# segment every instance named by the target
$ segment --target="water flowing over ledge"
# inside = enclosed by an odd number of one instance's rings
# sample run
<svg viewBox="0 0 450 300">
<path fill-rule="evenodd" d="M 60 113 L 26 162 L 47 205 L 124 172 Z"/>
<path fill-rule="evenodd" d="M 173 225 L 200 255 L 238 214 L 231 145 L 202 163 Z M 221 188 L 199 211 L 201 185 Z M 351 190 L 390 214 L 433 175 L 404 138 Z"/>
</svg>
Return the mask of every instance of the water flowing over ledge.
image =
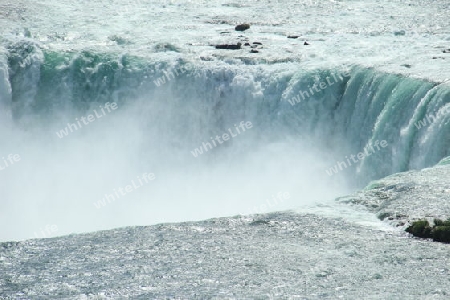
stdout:
<svg viewBox="0 0 450 300">
<path fill-rule="evenodd" d="M 141 108 L 151 114 L 150 106 L 160 105 L 176 117 L 170 122 L 184 124 L 184 132 L 177 132 L 177 128 L 169 128 L 170 135 L 186 146 L 193 146 L 190 142 L 213 131 L 226 131 L 227 125 L 247 119 L 254 121 L 259 134 L 277 140 L 289 137 L 311 137 L 335 156 L 335 162 L 351 162 L 349 154 L 356 154 L 375 141 L 385 140 L 390 147 L 365 159 L 350 172 L 357 176 L 356 180 L 360 185 L 393 173 L 432 166 L 450 154 L 450 113 L 450 84 L 428 82 L 360 67 L 352 67 L 349 78 L 344 75 L 345 69 L 303 71 L 300 67 L 288 63 L 265 69 L 261 66 L 231 65 L 224 63 L 177 61 L 171 62 L 157 61 L 153 62 L 131 56 L 94 53 L 84 51 L 79 53 L 43 51 L 33 43 L 21 43 L 11 45 L 7 54 L 2 57 L 0 82 L 1 104 L 17 124 L 33 120 L 33 126 L 47 126 L 56 120 L 63 124 L 74 115 L 87 112 L 107 102 L 115 102 L 122 106 L 131 106 L 140 99 L 146 99 Z"/>
<path fill-rule="evenodd" d="M 424 81 L 357 66 L 349 68 L 303 70 L 300 65 L 292 63 L 253 65 L 213 61 L 172 60 L 156 61 L 128 55 L 115 55 L 88 51 L 74 52 L 45 50 L 31 40 L 8 44 L 0 59 L 2 120 L 0 128 L 7 144 L 1 166 L 9 166 L 0 175 L 6 186 L 7 204 L 3 213 L 5 223 L 23 206 L 39 210 L 40 214 L 34 214 L 32 209 L 26 211 L 24 216 L 36 229 L 49 224 L 58 224 L 59 234 L 105 229 L 129 225 L 145 225 L 168 221 L 196 220 L 259 211 L 266 199 L 280 192 L 289 192 L 293 197 L 269 210 L 283 210 L 332 199 L 349 193 L 373 180 L 395 173 L 432 166 L 449 154 L 449 84 Z M 118 191 L 138 176 L 154 172 L 157 180 L 124 198 L 111 196 L 111 191 Z M 215 137 L 239 128 L 239 124 L 251 124 L 252 128 L 244 134 L 234 134 L 230 141 L 220 143 Z M 18 225 L 15 229 L 24 237 L 30 237 L 34 231 Z M 12 167 L 7 158 L 19 155 L 21 160 Z M 116 203 L 98 210 L 99 204 L 112 199 Z M 205 153 L 198 157 L 191 156 L 200 145 Z M 177 214 L 171 210 L 172 205 L 182 208 Z M 117 218 L 110 218 L 124 211 L 128 212 Z M 181 188 L 175 190 L 171 188 L 174 183 Z M 78 217 L 84 215 L 84 222 L 80 223 Z"/>
<path fill-rule="evenodd" d="M 433 167 L 417 171 L 412 171 L 397 173 L 376 181 L 371 182 L 367 187 L 353 195 L 339 198 L 338 202 L 354 205 L 361 205 L 365 207 L 370 211 L 376 214 L 379 219 L 386 221 L 392 225 L 398 227 L 405 229 L 414 221 L 428 219 L 431 223 L 435 219 L 447 220 L 450 216 L 450 187 L 448 179 L 450 176 L 449 156 Z"/>
<path fill-rule="evenodd" d="M 448 299 L 450 288 L 444 281 L 449 272 L 448 245 L 410 237 L 403 229 L 417 219 L 409 233 L 441 242 L 450 241 L 450 223 L 432 220 L 449 216 L 450 39 L 448 27 L 449 0 L 369 1 L 263 0 L 232 3 L 225 0 L 105 0 L 83 1 L 61 0 L 1 0 L 0 7 L 0 202 L 0 299 L 184 298 L 189 299 L 340 299 Z M 245 31 L 235 31 L 235 25 L 249 23 Z"/>
</svg>

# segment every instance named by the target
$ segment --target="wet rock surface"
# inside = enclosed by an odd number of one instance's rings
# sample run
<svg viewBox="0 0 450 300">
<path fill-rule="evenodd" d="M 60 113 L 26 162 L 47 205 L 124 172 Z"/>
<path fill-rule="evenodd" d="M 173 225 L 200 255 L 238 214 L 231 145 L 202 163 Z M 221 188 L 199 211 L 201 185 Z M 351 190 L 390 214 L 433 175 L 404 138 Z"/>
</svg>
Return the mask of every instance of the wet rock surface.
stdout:
<svg viewBox="0 0 450 300">
<path fill-rule="evenodd" d="M 214 219 L 206 221 L 128 228 L 47 239 L 30 240 L 17 243 L 3 243 L 0 247 L 0 299 L 252 299 L 416 299 L 422 297 L 445 299 L 450 294 L 448 245 L 410 238 L 401 230 L 379 230 L 349 223 L 341 219 L 286 212 L 244 217 Z"/>
<path fill-rule="evenodd" d="M 403 227 L 405 229 L 412 225 L 416 221 L 430 222 L 433 223 L 435 219 L 446 221 L 450 216 L 450 183 L 448 179 L 450 178 L 450 165 L 446 164 L 444 159 L 440 165 L 418 171 L 411 171 L 392 175 L 380 180 L 372 182 L 363 190 L 358 192 L 354 195 L 340 198 L 339 201 L 346 203 L 365 206 L 370 211 L 376 213 L 379 219 L 384 220 L 395 226 Z M 428 233 L 418 233 L 424 237 L 432 237 L 431 227 Z"/>
</svg>

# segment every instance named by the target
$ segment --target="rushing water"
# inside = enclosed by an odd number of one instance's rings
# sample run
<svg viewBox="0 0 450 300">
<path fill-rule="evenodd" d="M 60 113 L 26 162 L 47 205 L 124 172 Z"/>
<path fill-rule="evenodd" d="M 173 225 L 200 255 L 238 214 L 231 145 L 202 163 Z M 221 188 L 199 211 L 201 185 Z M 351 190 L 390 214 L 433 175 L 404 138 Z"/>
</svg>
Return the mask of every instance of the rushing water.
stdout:
<svg viewBox="0 0 450 300">
<path fill-rule="evenodd" d="M 400 229 L 377 220 L 376 214 L 402 215 L 395 225 L 408 221 L 408 216 L 448 216 L 448 172 L 445 164 L 424 172 L 395 173 L 432 167 L 450 155 L 450 89 L 448 75 L 450 56 L 444 53 L 450 39 L 446 1 L 413 1 L 407 6 L 400 2 L 294 1 L 287 6 L 278 1 L 249 2 L 244 4 L 197 1 L 112 1 L 45 1 L 38 4 L 26 1 L 0 3 L 0 103 L 0 235 L 2 241 L 52 237 L 85 232 L 95 233 L 0 245 L 0 295 L 29 299 L 66 298 L 206 299 L 364 298 L 366 289 L 372 289 L 369 299 L 388 299 L 426 297 L 444 299 L 450 291 L 432 275 L 448 277 L 448 262 L 444 246 L 408 239 Z M 249 45 L 240 50 L 215 50 L 214 44 L 239 42 L 257 45 L 258 53 L 250 53 Z M 99 232 L 94 231 L 119 227 L 200 220 L 218 217 L 225 219 Z M 234 32 L 234 24 L 251 21 L 251 29 L 242 33 Z M 342 203 L 364 204 L 368 211 Z M 335 198 L 359 191 L 337 203 Z M 383 180 L 362 191 L 371 180 Z M 297 212 L 265 214 L 289 209 Z M 401 279 L 402 274 L 409 274 L 408 281 Z M 286 37 L 299 34 L 297 40 Z"/>
</svg>

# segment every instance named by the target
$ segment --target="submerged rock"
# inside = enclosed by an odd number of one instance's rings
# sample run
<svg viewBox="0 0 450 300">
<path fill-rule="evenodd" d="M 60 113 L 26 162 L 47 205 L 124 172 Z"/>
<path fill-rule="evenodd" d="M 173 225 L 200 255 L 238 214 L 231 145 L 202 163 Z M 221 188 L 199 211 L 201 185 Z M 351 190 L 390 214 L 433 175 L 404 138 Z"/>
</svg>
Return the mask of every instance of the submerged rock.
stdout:
<svg viewBox="0 0 450 300">
<path fill-rule="evenodd" d="M 174 45 L 173 45 L 169 43 L 158 43 L 158 44 L 154 46 L 155 53 L 156 52 L 166 52 L 171 51 L 180 53 L 181 51 L 181 49 L 180 49 Z"/>
<path fill-rule="evenodd" d="M 266 225 L 270 225 L 270 222 L 267 220 L 256 220 L 252 221 L 249 225 L 251 226 Z"/>
<path fill-rule="evenodd" d="M 404 36 L 406 34 L 405 30 L 396 30 L 398 31 L 394 31 L 394 35 L 397 36 Z"/>
</svg>

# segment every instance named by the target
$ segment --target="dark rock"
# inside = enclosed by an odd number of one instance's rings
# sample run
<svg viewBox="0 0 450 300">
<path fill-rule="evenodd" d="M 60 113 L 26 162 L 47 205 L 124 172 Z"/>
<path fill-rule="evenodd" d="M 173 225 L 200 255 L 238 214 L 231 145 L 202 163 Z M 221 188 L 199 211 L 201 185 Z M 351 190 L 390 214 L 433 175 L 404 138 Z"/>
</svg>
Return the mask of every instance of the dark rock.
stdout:
<svg viewBox="0 0 450 300">
<path fill-rule="evenodd" d="M 450 243 L 450 226 L 437 226 L 433 228 L 433 241 L 446 243 Z"/>
<path fill-rule="evenodd" d="M 379 213 L 377 216 L 379 220 L 383 220 L 391 216 L 391 214 L 387 212 L 382 212 L 384 213 Z"/>
<path fill-rule="evenodd" d="M 404 65 L 400 65 L 407 68 L 411 68 L 413 66 L 409 64 L 402 64 Z"/>
<path fill-rule="evenodd" d="M 258 42 L 253 42 L 254 45 L 262 45 L 262 43 Z"/>
<path fill-rule="evenodd" d="M 389 214 L 385 213 L 389 221 L 390 220 L 400 220 L 406 218 L 407 218 L 407 216 L 402 214 L 394 213 L 394 215 Z"/>
<path fill-rule="evenodd" d="M 225 3 L 227 4 L 222 4 L 222 6 L 231 7 L 239 8 L 246 7 L 247 7 L 247 5 L 238 3 Z"/>
<path fill-rule="evenodd" d="M 236 31 L 244 31 L 250 28 L 250 25 L 248 24 L 239 24 L 241 25 L 237 25 L 235 28 Z"/>
<path fill-rule="evenodd" d="M 256 220 L 254 221 L 249 224 L 250 226 L 265 225 L 269 225 L 270 223 L 269 221 L 265 220 Z"/>
<path fill-rule="evenodd" d="M 422 238 L 432 238 L 432 230 L 430 226 L 428 221 L 424 220 L 421 220 L 413 222 L 413 224 L 406 229 L 407 232 L 412 234 L 414 236 Z"/>
<path fill-rule="evenodd" d="M 247 42 L 243 45 L 246 46 L 250 46 L 250 43 Z"/>
<path fill-rule="evenodd" d="M 450 219 L 446 221 L 443 221 L 439 219 L 434 219 L 434 226 L 450 226 Z"/>
<path fill-rule="evenodd" d="M 305 41 L 304 44 L 305 45 L 311 45 L 309 43 Z"/>
<path fill-rule="evenodd" d="M 446 49 L 442 51 L 444 52 L 442 53 L 450 53 L 450 49 Z"/>
<path fill-rule="evenodd" d="M 0 247 L 4 248 L 5 249 L 6 249 L 18 246 L 19 244 L 19 242 L 1 242 L 0 245 Z"/>
<path fill-rule="evenodd" d="M 215 48 L 217 49 L 221 49 L 234 50 L 241 49 L 241 45 L 243 44 L 240 43 L 235 44 L 237 45 L 232 44 L 228 44 L 216 45 Z"/>
<path fill-rule="evenodd" d="M 296 39 L 300 36 L 294 35 L 290 36 L 292 35 L 288 36 L 287 38 Z"/>
<path fill-rule="evenodd" d="M 450 243 L 450 220 L 444 221 L 438 219 L 434 219 L 434 224 L 433 228 L 431 228 L 428 221 L 424 220 L 416 221 L 410 226 L 405 230 L 408 232 L 417 237 L 424 238 L 432 238 L 434 242 Z"/>
<path fill-rule="evenodd" d="M 249 52 L 252 53 L 259 53 L 259 51 L 254 49 L 253 49 Z"/>
<path fill-rule="evenodd" d="M 225 32 L 220 32 L 220 34 L 226 34 L 231 32 L 227 32 L 223 31 Z"/>
<path fill-rule="evenodd" d="M 155 44 L 154 48 L 156 52 L 169 52 L 167 51 L 179 52 L 177 53 L 181 52 L 181 49 L 180 49 L 174 45 L 173 45 L 169 43 L 160 43 L 156 45 Z"/>
</svg>

